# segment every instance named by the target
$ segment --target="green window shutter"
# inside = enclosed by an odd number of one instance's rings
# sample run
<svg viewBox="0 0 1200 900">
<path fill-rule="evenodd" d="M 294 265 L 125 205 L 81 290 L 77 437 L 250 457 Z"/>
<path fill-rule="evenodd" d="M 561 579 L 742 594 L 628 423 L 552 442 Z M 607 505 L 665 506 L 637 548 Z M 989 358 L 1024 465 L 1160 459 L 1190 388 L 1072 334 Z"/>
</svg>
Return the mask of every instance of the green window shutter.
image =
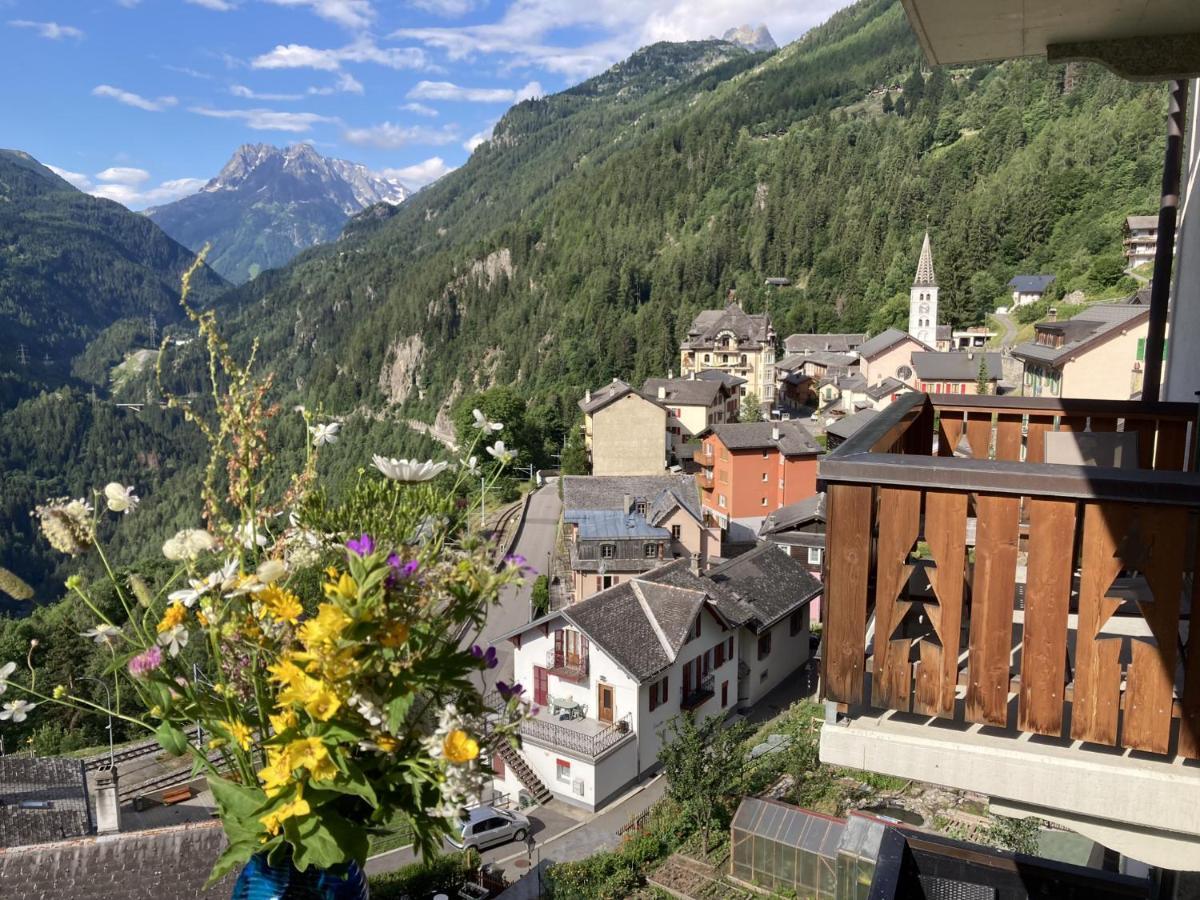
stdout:
<svg viewBox="0 0 1200 900">
<path fill-rule="evenodd" d="M 1137 342 L 1136 360 L 1142 363 L 1145 359 L 1145 348 L 1146 338 L 1139 338 Z"/>
</svg>

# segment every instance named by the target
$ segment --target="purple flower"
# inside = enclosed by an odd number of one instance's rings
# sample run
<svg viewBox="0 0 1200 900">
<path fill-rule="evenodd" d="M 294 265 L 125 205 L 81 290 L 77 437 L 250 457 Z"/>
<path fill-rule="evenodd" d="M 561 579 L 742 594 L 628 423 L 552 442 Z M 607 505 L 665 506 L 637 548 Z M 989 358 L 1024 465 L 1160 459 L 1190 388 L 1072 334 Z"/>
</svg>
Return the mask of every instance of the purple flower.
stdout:
<svg viewBox="0 0 1200 900">
<path fill-rule="evenodd" d="M 493 646 L 489 646 L 485 652 L 478 644 L 471 646 L 470 651 L 473 657 L 484 662 L 487 669 L 494 669 L 498 664 L 497 652 Z"/>
<path fill-rule="evenodd" d="M 133 677 L 143 677 L 161 666 L 163 661 L 162 650 L 156 645 L 130 659 L 128 665 L 128 670 Z"/>
<path fill-rule="evenodd" d="M 496 686 L 497 690 L 505 702 L 514 697 L 518 697 L 524 692 L 524 688 L 518 683 L 510 685 L 503 681 L 497 681 Z"/>
<path fill-rule="evenodd" d="M 504 562 L 509 566 L 520 570 L 521 574 L 526 575 L 537 575 L 537 569 L 527 564 L 526 558 L 519 554 L 510 554 L 504 558 Z"/>
<path fill-rule="evenodd" d="M 351 539 L 346 542 L 345 546 L 352 552 L 361 557 L 364 557 L 374 552 L 375 544 L 371 536 L 367 533 L 363 532 L 358 539 Z"/>
</svg>

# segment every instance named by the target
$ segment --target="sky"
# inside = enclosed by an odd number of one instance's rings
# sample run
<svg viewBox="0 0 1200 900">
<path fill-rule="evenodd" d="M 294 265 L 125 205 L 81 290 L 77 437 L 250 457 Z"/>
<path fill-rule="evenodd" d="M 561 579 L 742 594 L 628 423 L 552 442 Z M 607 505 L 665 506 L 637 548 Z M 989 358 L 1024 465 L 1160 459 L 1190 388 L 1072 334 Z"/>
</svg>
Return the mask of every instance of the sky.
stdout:
<svg viewBox="0 0 1200 900">
<path fill-rule="evenodd" d="M 511 104 L 559 91 L 592 76 L 648 43 L 709 38 L 741 24 L 765 24 L 781 47 L 824 20 L 847 0 L 301 0 L 0 0 L 0 147 L 26 151 L 80 188 L 138 209 L 165 203 L 199 190 L 243 143 L 311 143 L 321 154 L 359 162 L 417 189 L 462 164 Z"/>
</svg>

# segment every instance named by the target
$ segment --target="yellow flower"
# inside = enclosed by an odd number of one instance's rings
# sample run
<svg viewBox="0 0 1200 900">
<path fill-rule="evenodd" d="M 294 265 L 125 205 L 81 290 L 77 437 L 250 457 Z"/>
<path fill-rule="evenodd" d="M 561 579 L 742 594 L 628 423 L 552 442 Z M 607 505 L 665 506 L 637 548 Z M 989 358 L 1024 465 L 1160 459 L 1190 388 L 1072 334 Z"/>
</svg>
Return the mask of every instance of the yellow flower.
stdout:
<svg viewBox="0 0 1200 900">
<path fill-rule="evenodd" d="M 309 737 L 290 742 L 284 751 L 291 767 L 307 769 L 313 780 L 326 781 L 334 779 L 339 772 L 321 738 Z"/>
<path fill-rule="evenodd" d="M 476 740 L 472 738 L 465 732 L 459 729 L 455 729 L 446 736 L 443 745 L 443 751 L 446 758 L 451 762 L 457 764 L 464 764 L 478 757 L 479 753 L 479 746 Z"/>
<path fill-rule="evenodd" d="M 399 741 L 387 735 L 379 735 L 374 740 L 375 744 L 381 752 L 394 752 L 399 746 Z"/>
<path fill-rule="evenodd" d="M 318 687 L 308 700 L 303 703 L 305 709 L 313 719 L 324 722 L 329 720 L 341 706 L 341 702 L 333 691 L 323 684 L 317 681 Z"/>
<path fill-rule="evenodd" d="M 267 667 L 270 674 L 270 680 L 294 688 L 308 680 L 308 675 L 291 661 L 286 658 L 277 663 Z"/>
<path fill-rule="evenodd" d="M 226 745 L 229 742 L 223 738 L 212 738 L 207 743 L 207 748 L 210 750 L 214 750 Z"/>
<path fill-rule="evenodd" d="M 240 721 L 233 721 L 219 720 L 218 725 L 225 729 L 236 743 L 244 750 L 249 750 L 252 745 L 252 733 L 250 728 Z"/>
<path fill-rule="evenodd" d="M 358 591 L 358 586 L 355 580 L 347 573 L 342 573 L 335 583 L 331 574 L 331 581 L 324 586 L 325 595 L 331 599 L 339 598 L 349 601 L 356 600 Z"/>
<path fill-rule="evenodd" d="M 273 729 L 276 734 L 284 732 L 290 729 L 295 728 L 298 723 L 298 719 L 294 711 L 289 708 L 278 714 L 269 715 L 269 719 Z"/>
<path fill-rule="evenodd" d="M 203 627 L 208 628 L 210 621 L 203 611 L 197 610 L 196 616 L 198 623 Z"/>
<path fill-rule="evenodd" d="M 260 780 L 268 797 L 273 797 L 292 780 L 293 767 L 287 754 L 280 753 L 274 748 L 269 748 L 269 764 L 257 773 Z"/>
<path fill-rule="evenodd" d="M 343 631 L 354 621 L 333 603 L 322 603 L 318 608 L 317 615 L 300 626 L 299 633 L 300 640 L 310 651 L 319 646 L 336 644 Z"/>
<path fill-rule="evenodd" d="M 259 592 L 258 597 L 269 615 L 278 621 L 285 622 L 295 625 L 303 611 L 299 598 L 293 593 L 275 585 L 271 585 Z"/>
<path fill-rule="evenodd" d="M 311 812 L 310 804 L 298 793 L 296 799 L 284 804 L 277 809 L 264 815 L 259 820 L 270 834 L 274 835 L 280 832 L 283 822 L 289 819 L 305 816 Z"/>
<path fill-rule="evenodd" d="M 340 574 L 338 569 L 331 565 L 324 570 L 326 574 L 331 581 L 338 579 Z"/>
<path fill-rule="evenodd" d="M 389 624 L 383 631 L 380 637 L 380 642 L 384 647 L 391 648 L 398 648 L 407 642 L 410 634 L 410 630 L 407 623 L 401 621 L 397 621 Z"/>
<path fill-rule="evenodd" d="M 66 696 L 67 690 L 65 686 L 61 685 L 56 685 L 53 690 L 52 695 L 55 699 L 60 699 Z"/>
<path fill-rule="evenodd" d="M 186 617 L 187 609 L 182 603 L 177 601 L 169 605 L 157 626 L 157 632 L 161 634 L 181 625 Z"/>
</svg>

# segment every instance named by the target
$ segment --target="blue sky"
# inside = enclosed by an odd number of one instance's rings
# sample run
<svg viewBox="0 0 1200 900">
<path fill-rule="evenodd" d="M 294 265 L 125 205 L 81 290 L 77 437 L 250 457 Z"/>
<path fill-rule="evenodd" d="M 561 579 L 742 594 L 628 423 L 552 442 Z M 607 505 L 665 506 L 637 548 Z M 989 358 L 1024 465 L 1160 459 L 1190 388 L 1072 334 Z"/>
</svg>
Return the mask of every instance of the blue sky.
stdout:
<svg viewBox="0 0 1200 900">
<path fill-rule="evenodd" d="M 563 90 L 654 41 L 705 38 L 744 23 L 767 25 L 781 46 L 823 20 L 846 0 L 335 0 L 0 0 L 0 146 L 27 151 L 84 189 L 140 209 L 193 192 L 217 172 L 240 143 L 286 144 L 309 140 L 323 154 L 361 162 L 417 187 L 461 164 L 507 108 L 524 98 Z"/>
</svg>

